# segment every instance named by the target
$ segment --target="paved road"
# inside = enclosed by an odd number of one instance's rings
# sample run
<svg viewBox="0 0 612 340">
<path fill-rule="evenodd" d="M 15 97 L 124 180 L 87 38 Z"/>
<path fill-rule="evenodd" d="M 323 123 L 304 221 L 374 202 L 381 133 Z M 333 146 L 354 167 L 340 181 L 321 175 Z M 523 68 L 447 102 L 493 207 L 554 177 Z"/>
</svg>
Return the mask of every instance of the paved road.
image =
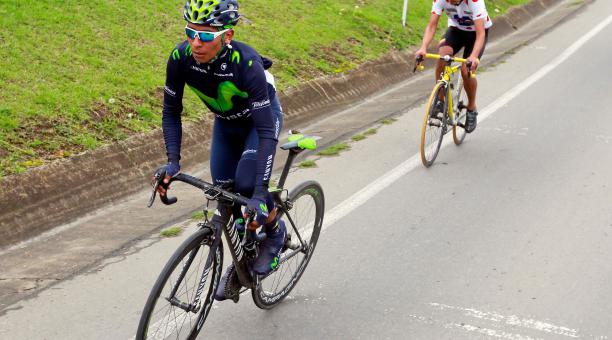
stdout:
<svg viewBox="0 0 612 340">
<path fill-rule="evenodd" d="M 339 157 L 317 159 L 318 168 L 292 173 L 292 183 L 311 177 L 323 183 L 328 199 L 327 221 L 316 252 L 302 280 L 286 302 L 271 311 L 259 311 L 245 295 L 240 304 L 216 303 L 201 338 L 242 339 L 294 338 L 299 339 L 489 339 L 562 339 L 569 338 L 606 339 L 612 336 L 612 287 L 612 212 L 611 208 L 612 118 L 605 107 L 612 92 L 612 72 L 608 60 L 612 52 L 612 2 L 599 0 L 569 20 L 479 75 L 481 120 L 478 128 L 461 147 L 445 146 L 432 169 L 420 167 L 417 142 L 423 106 L 404 112 L 394 124 L 380 127 L 377 134 L 355 144 Z M 134 334 L 139 314 L 151 284 L 180 238 L 161 240 L 153 236 L 134 245 L 127 253 L 110 258 L 89 272 L 56 285 L 33 298 L 15 304 L 0 320 L 0 339 L 130 339 Z"/>
</svg>

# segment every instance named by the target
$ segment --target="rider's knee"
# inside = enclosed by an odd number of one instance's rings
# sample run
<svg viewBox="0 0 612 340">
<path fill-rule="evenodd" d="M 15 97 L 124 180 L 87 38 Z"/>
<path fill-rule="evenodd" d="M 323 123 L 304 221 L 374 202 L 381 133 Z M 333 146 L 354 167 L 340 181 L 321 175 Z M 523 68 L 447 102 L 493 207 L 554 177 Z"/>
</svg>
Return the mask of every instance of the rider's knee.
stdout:
<svg viewBox="0 0 612 340">
<path fill-rule="evenodd" d="M 439 47 L 439 51 L 438 49 L 440 55 L 454 55 L 454 51 L 452 47 L 447 45 L 442 45 L 442 43 Z"/>
</svg>

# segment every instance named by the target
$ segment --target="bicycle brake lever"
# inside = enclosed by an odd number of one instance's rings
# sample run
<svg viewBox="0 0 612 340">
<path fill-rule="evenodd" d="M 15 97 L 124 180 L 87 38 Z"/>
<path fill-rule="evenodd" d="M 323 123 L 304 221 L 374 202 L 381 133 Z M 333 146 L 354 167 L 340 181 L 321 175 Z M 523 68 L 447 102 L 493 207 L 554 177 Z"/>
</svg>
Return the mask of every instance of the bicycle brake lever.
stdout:
<svg viewBox="0 0 612 340">
<path fill-rule="evenodd" d="M 422 63 L 424 59 L 423 57 L 417 57 L 415 61 L 415 65 L 413 71 L 414 74 L 418 69 L 418 71 L 422 71 L 424 69 L 424 65 L 423 67 Z"/>
<path fill-rule="evenodd" d="M 153 204 L 157 193 L 157 188 L 160 186 L 166 189 L 166 193 L 167 195 L 167 190 L 172 180 L 171 178 L 170 181 L 166 186 L 163 182 L 165 176 L 159 175 L 155 175 L 156 181 L 153 190 L 153 192 L 149 201 L 148 205 L 149 209 Z M 165 205 L 169 205 L 173 204 L 177 202 L 177 198 L 175 197 L 169 197 L 166 195 L 161 195 L 160 193 L 160 199 Z"/>
<path fill-rule="evenodd" d="M 471 71 L 472 62 L 471 61 L 467 61 L 466 63 L 467 71 L 468 69 L 468 74 L 469 78 L 475 78 L 475 72 L 473 71 Z"/>
<path fill-rule="evenodd" d="M 161 185 L 163 178 L 162 176 L 158 176 L 156 173 L 155 178 L 155 183 L 153 187 L 153 191 L 150 197 L 147 207 L 150 208 L 153 204 L 155 200 L 158 186 Z"/>
</svg>

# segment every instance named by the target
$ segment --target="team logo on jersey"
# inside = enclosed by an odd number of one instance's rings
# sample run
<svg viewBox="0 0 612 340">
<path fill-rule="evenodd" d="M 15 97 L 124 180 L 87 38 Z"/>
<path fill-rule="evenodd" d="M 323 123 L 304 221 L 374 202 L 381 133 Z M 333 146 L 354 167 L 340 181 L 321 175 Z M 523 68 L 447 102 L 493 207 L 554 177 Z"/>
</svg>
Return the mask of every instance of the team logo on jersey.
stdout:
<svg viewBox="0 0 612 340">
<path fill-rule="evenodd" d="M 267 99 L 266 100 L 258 102 L 253 102 L 252 105 L 253 109 L 261 108 L 265 107 L 270 106 L 270 101 L 271 100 Z"/>
<path fill-rule="evenodd" d="M 191 68 L 192 69 L 199 72 L 203 73 L 207 73 L 207 71 L 205 69 L 198 67 L 194 65 L 192 65 Z"/>
<path fill-rule="evenodd" d="M 220 73 L 216 73 L 215 71 L 214 75 L 220 77 L 232 77 L 234 76 L 233 73 L 224 74 Z"/>
<path fill-rule="evenodd" d="M 220 112 L 226 112 L 230 110 L 234 107 L 232 100 L 233 97 L 236 96 L 243 98 L 248 98 L 248 93 L 240 90 L 236 86 L 236 85 L 229 81 L 225 81 L 220 83 L 217 90 L 218 92 L 218 98 L 212 98 L 207 96 L 197 89 L 189 85 L 191 89 L 195 92 L 198 97 L 208 105 L 213 111 Z"/>
<path fill-rule="evenodd" d="M 468 16 L 458 17 L 460 16 L 456 15 L 455 14 L 454 19 L 459 25 L 466 26 L 470 26 L 474 25 L 474 21 Z"/>
<path fill-rule="evenodd" d="M 227 65 L 226 63 L 222 63 L 220 67 L 222 71 L 225 71 L 227 69 Z"/>
</svg>

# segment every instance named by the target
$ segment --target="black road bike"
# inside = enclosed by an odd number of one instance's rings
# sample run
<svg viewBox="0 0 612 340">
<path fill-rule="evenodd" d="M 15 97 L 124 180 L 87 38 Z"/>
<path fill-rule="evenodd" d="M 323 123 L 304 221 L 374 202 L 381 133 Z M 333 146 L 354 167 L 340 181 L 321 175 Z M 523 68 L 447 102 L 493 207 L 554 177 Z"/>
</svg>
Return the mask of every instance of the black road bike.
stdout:
<svg viewBox="0 0 612 340">
<path fill-rule="evenodd" d="M 214 302 L 214 295 L 221 279 L 223 260 L 223 244 L 221 234 L 225 234 L 236 272 L 226 289 L 233 289 L 232 299 L 237 303 L 241 292 L 250 289 L 255 303 L 261 309 L 271 309 L 287 296 L 295 286 L 303 273 L 313 253 L 322 227 L 324 212 L 324 195 L 321 185 L 314 181 L 303 182 L 289 192 L 283 187 L 293 161 L 298 154 L 306 149 L 316 149 L 315 136 L 291 135 L 288 142 L 280 147 L 289 151 L 277 188 L 270 189 L 275 201 L 277 212 L 285 222 L 288 236 L 283 252 L 274 271 L 264 276 L 253 274 L 249 265 L 257 256 L 258 244 L 265 238 L 265 234 L 247 229 L 245 237 L 240 237 L 233 222 L 232 209 L 234 205 L 246 206 L 247 199 L 224 188 L 216 186 L 186 174 L 179 174 L 170 180 L 184 182 L 202 190 L 207 201 L 204 211 L 205 219 L 198 224 L 198 230 L 180 245 L 163 268 L 151 291 L 143 310 L 138 327 L 136 339 L 195 339 L 201 330 Z M 217 206 L 213 219 L 208 219 L 208 203 L 216 200 Z M 162 178 L 158 178 L 148 206 L 155 200 L 157 185 L 163 185 Z M 159 196 L 164 204 L 176 203 L 176 197 Z"/>
</svg>

